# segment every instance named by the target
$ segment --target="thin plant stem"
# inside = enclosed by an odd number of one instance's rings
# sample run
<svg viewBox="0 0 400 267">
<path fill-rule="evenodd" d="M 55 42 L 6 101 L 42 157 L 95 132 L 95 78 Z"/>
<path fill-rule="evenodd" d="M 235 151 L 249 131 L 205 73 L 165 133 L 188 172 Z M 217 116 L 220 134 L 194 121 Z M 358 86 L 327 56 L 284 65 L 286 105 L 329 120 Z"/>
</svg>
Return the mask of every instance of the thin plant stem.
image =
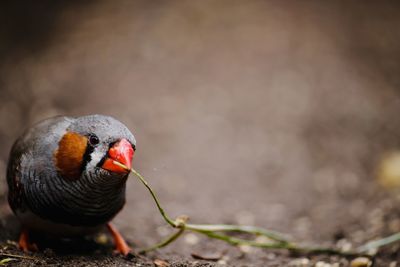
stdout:
<svg viewBox="0 0 400 267">
<path fill-rule="evenodd" d="M 31 260 L 35 260 L 38 258 L 27 256 L 14 254 L 6 253 L 0 253 L 0 256 L 10 257 L 14 258 L 23 259 Z"/>
<path fill-rule="evenodd" d="M 186 229 L 195 231 L 199 230 L 200 231 L 225 232 L 224 231 L 249 233 L 256 235 L 260 235 L 268 237 L 269 239 L 283 243 L 290 244 L 287 240 L 282 237 L 282 234 L 272 231 L 268 230 L 268 231 L 262 228 L 258 227 L 242 225 L 214 224 L 216 225 L 210 224 L 186 224 Z"/>
<path fill-rule="evenodd" d="M 140 251 L 138 252 L 141 254 L 152 251 L 157 249 L 162 248 L 168 245 L 177 239 L 184 233 L 185 229 L 183 226 L 182 228 L 178 228 L 180 229 L 175 233 L 171 235 L 167 238 L 159 243 L 156 244 L 148 248 L 143 249 Z"/>
<path fill-rule="evenodd" d="M 220 234 L 214 232 L 196 231 L 205 235 L 211 238 L 222 240 L 233 245 L 245 245 L 255 247 L 270 249 L 286 249 L 293 252 L 301 253 L 320 254 L 322 253 L 339 255 L 346 256 L 359 256 L 360 253 L 348 251 L 348 252 L 336 249 L 331 248 L 319 247 L 312 247 L 298 246 L 294 244 L 284 243 L 269 243 L 252 241 Z"/>
<path fill-rule="evenodd" d="M 185 224 L 186 229 L 191 230 L 217 231 L 230 231 L 243 232 L 258 235 L 262 235 L 266 236 L 271 239 L 279 242 L 288 243 L 288 241 L 278 233 L 273 231 L 266 230 L 258 227 L 249 226 L 229 225 L 222 224 L 214 225 L 189 224 Z M 156 204 L 159 211 L 167 223 L 174 227 L 178 227 L 177 223 L 169 217 L 161 206 L 159 202 L 157 197 L 152 189 L 142 175 L 135 170 L 134 169 L 130 169 L 131 172 L 136 175 L 149 191 Z M 115 161 L 114 161 L 114 164 L 123 165 Z"/>
<path fill-rule="evenodd" d="M 214 225 L 210 224 L 187 224 L 186 222 L 188 218 L 185 216 L 181 216 L 174 220 L 169 217 L 161 206 L 156 195 L 142 175 L 135 170 L 128 168 L 124 165 L 114 160 L 114 164 L 115 164 L 130 171 L 138 177 L 148 190 L 156 204 L 159 211 L 166 222 L 174 228 L 179 228 L 179 231 L 170 236 L 165 240 L 147 249 L 143 250 L 143 252 L 149 251 L 164 247 L 179 238 L 185 230 L 196 232 L 207 236 L 211 238 L 218 239 L 234 245 L 246 245 L 256 247 L 272 249 L 286 249 L 293 252 L 308 253 L 321 253 L 334 254 L 344 256 L 355 256 L 360 255 L 360 253 L 351 251 L 347 252 L 331 248 L 319 247 L 308 247 L 298 246 L 292 243 L 290 243 L 280 234 L 276 232 L 257 227 L 249 226 L 218 224 Z M 226 231 L 249 233 L 255 235 L 262 235 L 268 237 L 275 242 L 260 242 L 238 238 L 223 234 L 217 233 L 218 232 L 228 232 Z"/>
<path fill-rule="evenodd" d="M 153 191 L 141 174 L 137 172 L 137 171 L 133 169 L 129 169 L 124 166 L 124 165 L 119 163 L 119 162 L 114 161 L 114 164 L 121 165 L 119 166 L 124 167 L 128 170 L 129 170 L 139 178 L 142 183 L 143 183 L 150 193 L 156 204 L 159 211 L 166 222 L 173 227 L 176 228 L 177 226 L 176 222 L 170 218 L 169 217 L 161 206 L 158 200 L 158 199 Z"/>
<path fill-rule="evenodd" d="M 358 248 L 358 251 L 363 252 L 367 252 L 373 249 L 376 249 L 390 244 L 396 242 L 400 241 L 400 233 L 396 233 L 394 234 L 384 238 L 368 242 L 368 243 Z"/>
</svg>

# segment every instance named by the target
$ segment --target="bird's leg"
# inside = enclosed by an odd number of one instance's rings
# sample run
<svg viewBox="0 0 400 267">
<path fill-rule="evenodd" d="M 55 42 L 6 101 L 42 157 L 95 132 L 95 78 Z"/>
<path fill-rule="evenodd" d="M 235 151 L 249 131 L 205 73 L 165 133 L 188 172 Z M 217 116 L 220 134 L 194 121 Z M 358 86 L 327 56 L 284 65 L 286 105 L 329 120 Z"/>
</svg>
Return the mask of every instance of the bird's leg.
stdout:
<svg viewBox="0 0 400 267">
<path fill-rule="evenodd" d="M 116 252 L 123 254 L 124 256 L 128 255 L 131 250 L 132 250 L 128 245 L 122 236 L 114 226 L 110 223 L 109 224 L 108 222 L 107 227 L 111 234 L 114 240 L 115 246 L 116 248 Z"/>
<path fill-rule="evenodd" d="M 22 228 L 20 235 L 18 245 L 19 243 L 19 248 L 26 252 L 31 251 L 38 251 L 37 245 L 29 242 L 29 232 L 27 228 Z"/>
</svg>

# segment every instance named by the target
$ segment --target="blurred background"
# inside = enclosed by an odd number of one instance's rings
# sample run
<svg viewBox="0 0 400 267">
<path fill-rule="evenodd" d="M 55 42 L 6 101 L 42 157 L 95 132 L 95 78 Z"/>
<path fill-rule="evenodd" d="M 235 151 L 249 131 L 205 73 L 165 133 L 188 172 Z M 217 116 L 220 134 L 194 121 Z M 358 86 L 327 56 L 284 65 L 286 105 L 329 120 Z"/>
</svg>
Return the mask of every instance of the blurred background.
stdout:
<svg viewBox="0 0 400 267">
<path fill-rule="evenodd" d="M 73 116 L 97 113 L 111 115 L 125 123 L 134 134 L 138 142 L 133 166 L 147 177 L 153 188 L 159 193 L 162 203 L 172 216 L 188 214 L 193 222 L 253 224 L 290 233 L 296 240 L 322 242 L 345 236 L 356 243 L 387 233 L 400 230 L 400 222 L 395 211 L 399 203 L 397 194 L 386 190 L 396 185 L 399 171 L 400 111 L 400 11 L 398 2 L 363 1 L 362 5 L 345 1 L 328 2 L 316 1 L 121 1 L 46 1 L 29 5 L 10 1 L 0 4 L 0 168 L 1 173 L 0 194 L 6 195 L 5 170 L 9 150 L 14 140 L 27 126 L 44 118 L 61 114 Z M 136 180 L 129 180 L 127 204 L 115 221 L 126 237 L 137 246 L 148 245 L 165 235 L 166 229 L 148 193 Z M 188 238 L 166 250 L 182 255 L 198 241 Z M 389 154 L 389 166 L 379 162 Z M 9 214 L 9 209 L 3 206 L 2 211 Z"/>
</svg>

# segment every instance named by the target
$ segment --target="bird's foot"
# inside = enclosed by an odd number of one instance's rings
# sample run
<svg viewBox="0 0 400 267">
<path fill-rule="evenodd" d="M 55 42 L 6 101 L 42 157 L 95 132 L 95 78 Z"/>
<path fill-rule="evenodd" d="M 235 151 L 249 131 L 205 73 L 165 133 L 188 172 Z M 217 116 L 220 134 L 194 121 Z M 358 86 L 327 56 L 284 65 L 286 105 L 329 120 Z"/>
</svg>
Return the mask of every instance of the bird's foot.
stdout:
<svg viewBox="0 0 400 267">
<path fill-rule="evenodd" d="M 114 240 L 115 245 L 115 249 L 114 252 L 118 254 L 123 254 L 121 255 L 128 256 L 132 251 L 132 250 L 126 242 L 122 236 L 114 226 L 109 223 L 108 222 L 107 227 L 111 234 Z"/>
<path fill-rule="evenodd" d="M 25 252 L 29 252 L 29 251 L 33 252 L 38 251 L 38 248 L 36 244 L 32 243 L 29 242 L 29 233 L 27 229 L 22 229 L 21 234 L 20 232 L 19 243 L 18 241 L 19 248 Z"/>
</svg>

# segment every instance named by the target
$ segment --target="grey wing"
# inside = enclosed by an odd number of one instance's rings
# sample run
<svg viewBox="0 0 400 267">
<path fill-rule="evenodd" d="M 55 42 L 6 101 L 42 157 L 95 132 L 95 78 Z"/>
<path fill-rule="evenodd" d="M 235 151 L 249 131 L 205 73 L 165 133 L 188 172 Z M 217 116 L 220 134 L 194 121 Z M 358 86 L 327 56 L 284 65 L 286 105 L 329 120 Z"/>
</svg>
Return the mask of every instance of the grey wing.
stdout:
<svg viewBox="0 0 400 267">
<path fill-rule="evenodd" d="M 21 180 L 20 165 L 21 167 L 21 150 L 18 150 L 18 139 L 14 144 L 11 151 L 10 156 L 7 168 L 7 176 L 8 190 L 9 188 L 8 195 L 8 199 L 10 207 L 13 211 L 20 210 L 26 210 L 25 201 L 24 189 Z"/>
<path fill-rule="evenodd" d="M 48 119 L 40 122 L 28 130 L 19 138 L 15 142 L 11 150 L 7 170 L 7 181 L 9 189 L 8 200 L 13 211 L 20 210 L 24 211 L 27 207 L 26 202 L 26 195 L 27 187 L 32 186 L 36 186 L 42 182 L 40 173 L 43 171 L 55 171 L 51 161 L 53 152 L 57 145 L 56 141 L 63 132 L 66 127 L 60 127 L 71 123 L 72 119 L 60 116 Z"/>
</svg>

